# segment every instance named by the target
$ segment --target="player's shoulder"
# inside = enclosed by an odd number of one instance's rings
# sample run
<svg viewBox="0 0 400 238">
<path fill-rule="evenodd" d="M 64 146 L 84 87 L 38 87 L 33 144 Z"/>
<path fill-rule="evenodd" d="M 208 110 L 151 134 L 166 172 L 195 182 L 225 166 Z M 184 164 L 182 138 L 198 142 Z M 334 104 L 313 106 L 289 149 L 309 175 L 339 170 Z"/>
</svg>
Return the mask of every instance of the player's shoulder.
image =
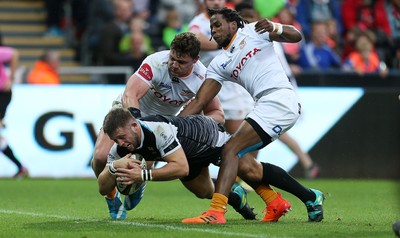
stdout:
<svg viewBox="0 0 400 238">
<path fill-rule="evenodd" d="M 148 57 L 144 60 L 152 64 L 154 64 L 154 66 L 167 64 L 169 56 L 169 50 L 165 50 L 157 52 L 156 52 L 148 56 L 146 56 Z"/>
<path fill-rule="evenodd" d="M 141 121 L 141 125 L 150 130 L 153 135 L 155 136 L 157 143 L 157 144 L 162 145 L 168 143 L 169 143 L 175 138 L 177 134 L 177 129 L 175 125 L 174 127 L 171 123 L 163 121 L 164 122 L 158 121 Z"/>
<path fill-rule="evenodd" d="M 269 32 L 266 32 L 262 34 L 259 34 L 259 33 L 255 31 L 255 24 L 258 22 L 255 22 L 251 23 L 245 24 L 245 26 L 238 31 L 238 34 L 243 36 L 242 37 L 250 36 L 250 40 L 251 39 L 259 40 L 260 38 L 263 39 L 268 39 L 269 41 Z"/>
<path fill-rule="evenodd" d="M 251 23 L 245 24 L 243 28 L 239 29 L 239 35 L 240 33 L 245 34 L 258 34 L 255 30 L 255 26 L 256 22 Z"/>
<path fill-rule="evenodd" d="M 203 81 L 205 78 L 205 76 L 207 69 L 204 65 L 204 64 L 199 61 L 201 60 L 199 60 L 195 63 L 192 73 L 195 77 L 195 78 L 201 80 L 199 81 Z"/>
<path fill-rule="evenodd" d="M 169 51 L 161 51 L 152 54 L 147 57 L 146 58 L 143 62 L 139 69 L 137 70 L 136 75 L 147 81 L 150 81 L 155 79 L 159 79 L 164 75 L 164 71 L 167 72 L 167 68 L 169 53 Z"/>
</svg>

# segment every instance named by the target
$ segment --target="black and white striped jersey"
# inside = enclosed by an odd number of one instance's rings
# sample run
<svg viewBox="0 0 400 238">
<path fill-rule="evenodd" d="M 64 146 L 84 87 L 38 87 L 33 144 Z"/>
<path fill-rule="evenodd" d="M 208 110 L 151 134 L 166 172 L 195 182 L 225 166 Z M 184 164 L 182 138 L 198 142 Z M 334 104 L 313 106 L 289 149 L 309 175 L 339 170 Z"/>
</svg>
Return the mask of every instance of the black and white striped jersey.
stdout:
<svg viewBox="0 0 400 238">
<path fill-rule="evenodd" d="M 174 152 L 179 148 L 183 148 L 189 162 L 211 162 L 215 163 L 220 157 L 222 146 L 229 140 L 230 136 L 225 130 L 210 117 L 201 115 L 192 115 L 184 117 L 166 116 L 157 115 L 142 118 L 138 120 L 142 129 L 142 138 L 140 146 L 131 153 L 139 154 L 149 161 L 163 161 L 164 157 Z M 110 152 L 109 161 L 122 157 L 129 152 L 125 149 L 118 146 L 114 145 Z"/>
</svg>

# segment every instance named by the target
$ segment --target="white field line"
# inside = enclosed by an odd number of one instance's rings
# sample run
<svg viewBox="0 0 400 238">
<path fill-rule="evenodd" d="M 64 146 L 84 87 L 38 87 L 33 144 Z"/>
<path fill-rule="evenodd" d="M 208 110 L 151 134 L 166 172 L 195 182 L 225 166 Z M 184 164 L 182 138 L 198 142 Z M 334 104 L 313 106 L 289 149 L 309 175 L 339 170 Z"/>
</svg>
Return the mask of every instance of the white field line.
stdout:
<svg viewBox="0 0 400 238">
<path fill-rule="evenodd" d="M 100 222 L 104 222 L 116 224 L 121 225 L 125 225 L 141 227 L 145 227 L 158 228 L 168 230 L 174 230 L 190 232 L 197 232 L 228 236 L 243 237 L 247 237 L 258 238 L 265 237 L 265 235 L 260 235 L 244 233 L 230 232 L 219 231 L 210 229 L 198 228 L 192 228 L 176 226 L 168 225 L 149 224 L 136 222 L 122 221 L 105 220 L 86 218 L 79 217 L 63 216 L 59 215 L 47 214 L 27 212 L 16 211 L 10 210 L 4 210 L 0 209 L 0 213 L 9 214 L 23 215 L 37 217 L 43 217 L 60 219 L 65 220 L 76 220 L 81 221 Z M 270 238 L 274 238 L 273 236 L 267 236 Z"/>
</svg>

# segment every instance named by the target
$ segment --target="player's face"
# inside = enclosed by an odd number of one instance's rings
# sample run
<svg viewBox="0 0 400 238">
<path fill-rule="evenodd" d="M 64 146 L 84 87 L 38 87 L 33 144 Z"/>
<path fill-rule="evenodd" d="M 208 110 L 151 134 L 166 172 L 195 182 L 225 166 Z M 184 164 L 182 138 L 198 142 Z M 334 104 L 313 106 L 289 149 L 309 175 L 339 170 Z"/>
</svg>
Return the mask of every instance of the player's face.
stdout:
<svg viewBox="0 0 400 238">
<path fill-rule="evenodd" d="M 230 42 L 237 30 L 236 22 L 229 22 L 220 14 L 216 14 L 211 17 L 210 22 L 210 26 L 212 34 L 213 39 L 217 42 L 220 47 L 224 47 L 228 46 Z"/>
<path fill-rule="evenodd" d="M 126 148 L 130 151 L 134 151 L 139 145 L 139 138 L 137 133 L 136 132 L 136 128 L 134 123 L 128 123 L 127 125 L 123 127 L 119 127 L 114 134 L 112 139 L 120 146 Z"/>
<path fill-rule="evenodd" d="M 198 56 L 195 60 L 190 56 L 187 54 L 178 54 L 175 50 L 171 50 L 169 55 L 168 66 L 170 73 L 173 76 L 179 77 L 187 75 L 190 73 L 194 63 L 198 60 Z"/>
</svg>

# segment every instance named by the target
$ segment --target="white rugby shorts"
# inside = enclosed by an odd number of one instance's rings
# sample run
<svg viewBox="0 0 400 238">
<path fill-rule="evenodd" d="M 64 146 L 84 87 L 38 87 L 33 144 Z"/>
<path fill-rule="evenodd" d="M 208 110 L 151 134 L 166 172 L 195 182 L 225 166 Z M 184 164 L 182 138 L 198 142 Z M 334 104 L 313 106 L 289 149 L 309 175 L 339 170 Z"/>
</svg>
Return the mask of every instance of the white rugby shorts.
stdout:
<svg viewBox="0 0 400 238">
<path fill-rule="evenodd" d="M 267 134 L 271 136 L 272 141 L 276 140 L 279 136 L 293 127 L 300 115 L 301 107 L 298 98 L 293 90 L 289 89 L 278 89 L 261 97 L 256 103 L 253 110 L 249 113 L 247 117 L 253 119 Z"/>
</svg>

